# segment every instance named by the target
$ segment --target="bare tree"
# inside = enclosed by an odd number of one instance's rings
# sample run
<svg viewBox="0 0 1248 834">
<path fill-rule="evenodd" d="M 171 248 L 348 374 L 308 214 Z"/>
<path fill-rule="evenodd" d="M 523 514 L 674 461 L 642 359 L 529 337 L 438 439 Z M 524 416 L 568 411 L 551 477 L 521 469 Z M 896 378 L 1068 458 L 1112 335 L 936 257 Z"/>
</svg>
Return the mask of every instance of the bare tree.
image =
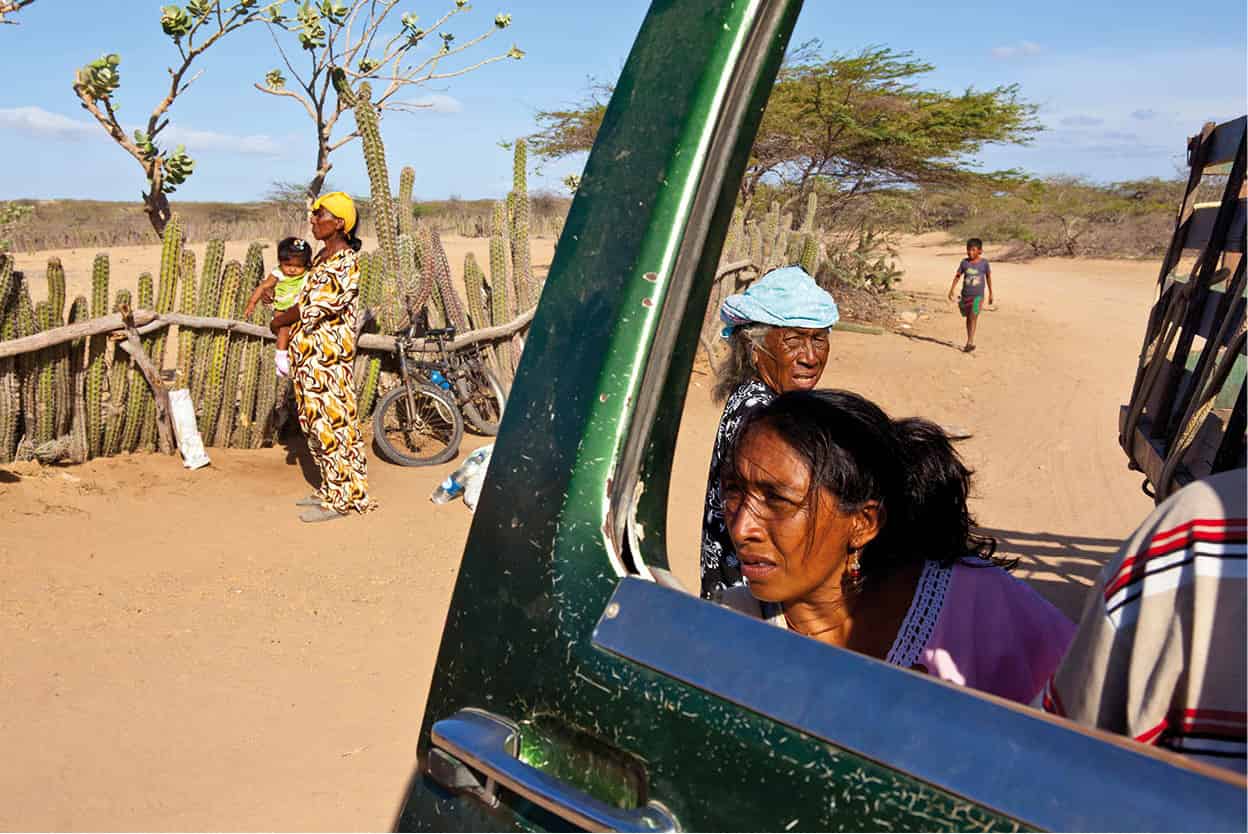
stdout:
<svg viewBox="0 0 1248 834">
<path fill-rule="evenodd" d="M 167 68 L 170 79 L 168 93 L 151 111 L 145 127 L 136 129 L 130 136 L 122 126 L 117 113 L 119 107 L 116 97 L 120 84 L 120 55 L 108 54 L 76 70 L 73 88 L 81 103 L 115 142 L 134 158 L 142 168 L 148 184 L 148 191 L 142 194 L 145 210 L 154 229 L 160 234 L 171 216 L 168 195 L 192 173 L 195 164 L 180 144 L 171 153 L 157 143 L 169 124 L 168 112 L 178 97 L 185 93 L 200 74 L 186 77 L 196 59 L 227 35 L 265 16 L 280 15 L 281 2 L 260 7 L 259 0 L 191 0 L 185 8 L 166 6 L 161 9 L 161 27 L 177 47 L 180 63 Z"/>
<path fill-rule="evenodd" d="M 497 61 L 522 58 L 525 54 L 513 44 L 508 50 L 465 64 L 463 55 L 511 24 L 511 14 L 498 14 L 484 32 L 455 46 L 455 35 L 446 30 L 454 18 L 470 10 L 467 0 L 453 0 L 453 7 L 426 27 L 421 27 L 415 13 L 401 14 L 396 34 L 382 34 L 400 0 L 323 0 L 298 6 L 294 19 L 274 14 L 266 20 L 283 65 L 294 81 L 290 86 L 282 68 L 271 69 L 255 87 L 266 94 L 298 100 L 314 125 L 316 142 L 316 169 L 306 189 L 309 197 L 317 197 L 332 166 L 331 154 L 359 136 L 354 130 L 334 136 L 340 115 L 348 109 L 348 96 L 330 95 L 336 78 L 353 88 L 366 79 L 382 92 L 373 101 L 379 111 L 416 111 L 432 107 L 434 103 L 400 97 L 413 88 L 461 76 Z M 283 40 L 293 34 L 305 56 L 283 45 Z M 431 54 L 417 52 L 424 43 L 438 43 Z"/>
<path fill-rule="evenodd" d="M 0 0 L 0 23 L 15 24 L 18 22 L 9 18 L 5 17 L 31 4 L 35 0 Z"/>
</svg>

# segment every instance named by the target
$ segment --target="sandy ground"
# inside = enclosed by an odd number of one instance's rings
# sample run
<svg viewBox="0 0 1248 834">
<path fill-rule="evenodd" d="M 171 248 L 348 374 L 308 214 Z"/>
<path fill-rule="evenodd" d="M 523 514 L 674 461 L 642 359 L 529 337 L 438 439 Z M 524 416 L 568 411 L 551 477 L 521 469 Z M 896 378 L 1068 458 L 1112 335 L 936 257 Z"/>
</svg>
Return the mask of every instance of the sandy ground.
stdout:
<svg viewBox="0 0 1248 834">
<path fill-rule="evenodd" d="M 470 516 L 461 504 L 434 506 L 427 496 L 454 465 L 407 470 L 370 459 L 370 481 L 383 509 L 371 516 L 318 527 L 299 525 L 291 502 L 308 492 L 298 448 L 255 451 L 212 450 L 213 467 L 188 474 L 172 459 L 143 454 L 42 471 L 30 464 L 0 469 L 0 745 L 0 829 L 245 830 L 369 830 L 389 827 L 408 778 L 440 632 Z M 903 251 L 909 308 L 919 315 L 907 335 L 836 334 L 824 384 L 864 392 L 896 415 L 921 414 L 974 433 L 960 448 L 978 472 L 975 506 L 980 522 L 1024 561 L 1020 573 L 1073 616 L 1101 561 L 1152 506 L 1116 445 L 1116 409 L 1127 393 L 1156 271 L 1152 264 L 1056 261 L 996 266 L 996 309 L 983 316 L 976 354 L 961 354 L 961 320 L 943 298 L 961 249 L 926 241 Z M 695 374 L 675 461 L 670 520 L 673 568 L 691 586 L 695 580 L 698 519 L 718 407 L 709 402 L 709 378 Z M 136 272 L 154 263 L 152 252 L 128 253 Z M 66 263 L 72 277 L 94 253 Z"/>
</svg>

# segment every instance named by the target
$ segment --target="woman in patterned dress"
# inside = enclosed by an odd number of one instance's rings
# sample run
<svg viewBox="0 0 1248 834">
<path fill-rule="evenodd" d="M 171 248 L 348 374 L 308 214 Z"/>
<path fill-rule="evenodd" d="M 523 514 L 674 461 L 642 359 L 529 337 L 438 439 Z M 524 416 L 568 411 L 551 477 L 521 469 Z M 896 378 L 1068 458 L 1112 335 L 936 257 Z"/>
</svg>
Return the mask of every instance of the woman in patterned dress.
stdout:
<svg viewBox="0 0 1248 834">
<path fill-rule="evenodd" d="M 810 390 L 817 385 L 828 359 L 828 330 L 839 319 L 835 300 L 798 266 L 773 269 L 742 293 L 729 296 L 723 303 L 720 314 L 726 325 L 721 335 L 730 342 L 731 354 L 714 388 L 715 401 L 726 401 L 713 448 L 703 518 L 701 549 L 701 596 L 706 599 L 722 589 L 742 584 L 741 570 L 725 525 L 719 491 L 719 470 L 726 449 L 731 446 L 743 417 L 752 409 L 768 403 L 778 394 L 794 390 Z"/>
<path fill-rule="evenodd" d="M 301 521 L 313 523 L 338 519 L 353 511 L 363 513 L 376 507 L 368 494 L 365 450 L 358 417 L 352 368 L 356 353 L 355 346 L 359 281 L 357 254 L 362 244 L 354 232 L 358 215 L 350 197 L 340 191 L 320 197 L 312 206 L 311 226 L 315 238 L 324 244 L 313 262 L 296 306 L 276 315 L 269 326 L 275 331 L 286 325 L 292 325 L 289 355 L 300 425 L 308 439 L 310 449 L 322 477 L 319 490 L 296 504 L 308 507 L 300 516 Z"/>
<path fill-rule="evenodd" d="M 1004 571 L 1014 565 L 994 556 L 995 541 L 970 532 L 973 524 L 967 505 L 970 475 L 939 426 L 918 418 L 894 421 L 875 405 L 853 393 L 827 390 L 786 393 L 749 415 L 721 473 L 726 521 L 749 586 L 730 587 L 718 596 L 723 604 L 823 642 L 1017 701 L 1029 704 L 1055 669 L 1073 636 L 1074 625 L 1032 589 Z"/>
</svg>

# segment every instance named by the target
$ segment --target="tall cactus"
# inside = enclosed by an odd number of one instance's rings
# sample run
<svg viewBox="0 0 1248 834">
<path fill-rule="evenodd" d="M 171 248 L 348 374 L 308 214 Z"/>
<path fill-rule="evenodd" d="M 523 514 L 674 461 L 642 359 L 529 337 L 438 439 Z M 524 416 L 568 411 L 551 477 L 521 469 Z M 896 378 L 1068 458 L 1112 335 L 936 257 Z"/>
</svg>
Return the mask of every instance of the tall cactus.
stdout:
<svg viewBox="0 0 1248 834">
<path fill-rule="evenodd" d="M 415 235 L 413 211 L 413 192 L 415 172 L 411 166 L 406 166 L 401 169 L 398 203 L 398 221 L 400 235 Z"/>
<path fill-rule="evenodd" d="M 429 232 L 426 223 L 422 223 L 417 228 L 413 243 L 416 247 L 416 263 L 421 276 L 422 285 L 417 294 L 417 301 L 412 301 L 412 312 L 419 312 L 419 307 L 427 308 L 429 319 L 429 327 L 446 327 L 451 321 L 447 316 L 447 306 L 442 300 L 442 294 L 433 275 L 433 244 L 429 239 Z"/>
<path fill-rule="evenodd" d="M 36 399 L 37 407 L 34 435 L 34 444 L 38 446 L 56 438 L 57 393 L 55 348 L 47 348 L 37 352 L 39 366 L 38 370 Z M 35 308 L 35 320 L 39 332 L 47 331 L 54 326 L 50 301 L 40 301 Z"/>
<path fill-rule="evenodd" d="M 162 314 L 172 312 L 177 294 L 177 285 L 182 267 L 182 250 L 184 239 L 181 217 L 175 213 L 171 218 L 164 231 L 159 281 L 154 302 L 154 311 Z M 139 447 L 154 451 L 157 447 L 157 431 L 154 399 L 144 403 Z M 161 329 L 156 335 L 143 339 L 144 348 L 159 372 L 164 369 L 167 338 L 167 330 Z"/>
<path fill-rule="evenodd" d="M 181 217 L 174 212 L 164 231 L 158 289 L 155 301 L 155 312 L 162 314 L 172 312 L 177 298 L 177 287 L 182 270 L 183 243 L 185 238 Z M 163 370 L 165 363 L 165 351 L 167 339 L 167 330 L 160 330 L 155 343 L 155 352 L 151 357 L 158 370 Z"/>
<path fill-rule="evenodd" d="M 244 260 L 242 280 L 243 292 L 240 292 L 233 318 L 240 320 L 251 293 L 265 277 L 263 252 L 264 244 L 257 242 L 252 242 L 249 246 Z"/>
<path fill-rule="evenodd" d="M 468 312 L 470 326 L 475 329 L 489 327 L 490 321 L 486 314 L 485 295 L 485 277 L 472 252 L 468 252 L 465 257 L 464 272 Z"/>
<path fill-rule="evenodd" d="M 196 315 L 196 283 L 195 272 L 196 264 L 194 252 L 188 249 L 182 253 L 181 270 L 181 297 L 179 307 L 179 312 L 186 315 Z M 195 331 L 188 327 L 178 326 L 178 364 L 177 387 L 190 388 L 191 368 L 194 357 Z"/>
<path fill-rule="evenodd" d="M 21 420 L 25 437 L 33 441 L 38 420 L 38 405 L 37 400 L 39 376 L 42 365 L 41 358 L 42 352 L 27 352 L 16 358 L 19 379 Z M 25 277 L 15 273 L 13 277 L 10 302 L 15 309 L 16 336 L 20 338 L 40 332 L 29 290 L 29 285 Z"/>
<path fill-rule="evenodd" d="M 516 313 L 515 298 L 512 287 L 510 252 L 506 236 L 507 219 L 505 202 L 499 201 L 494 204 L 490 245 L 490 276 L 492 316 L 494 324 L 501 324 L 513 319 Z M 513 361 L 510 342 L 501 342 L 497 347 L 496 357 L 501 377 L 509 379 Z"/>
<path fill-rule="evenodd" d="M 375 263 L 375 259 L 365 252 L 361 252 L 359 260 L 360 270 L 360 293 L 361 305 L 367 309 L 372 309 L 378 320 L 378 326 L 386 333 L 393 332 L 398 323 L 390 324 L 389 320 L 390 316 L 383 309 L 384 303 L 381 277 Z M 363 360 L 361 372 L 356 380 L 357 410 L 359 420 L 364 421 L 371 415 L 380 374 L 381 361 L 379 357 L 369 354 Z"/>
<path fill-rule="evenodd" d="M 801 253 L 798 263 L 809 275 L 814 276 L 818 273 L 819 261 L 818 257 L 819 253 L 818 244 L 813 233 L 808 233 L 803 238 Z"/>
<path fill-rule="evenodd" d="M 216 431 L 220 412 L 223 402 L 223 388 L 229 356 L 230 332 L 218 331 L 212 334 L 211 350 L 205 375 L 204 393 L 201 404 L 202 416 L 199 425 L 205 445 L 212 446 L 217 439 Z M 215 315 L 227 319 L 234 310 L 241 287 L 242 277 L 242 266 L 236 261 L 232 261 L 225 267 Z M 223 439 L 228 443 L 228 437 Z"/>
<path fill-rule="evenodd" d="M 411 235 L 398 235 L 398 255 L 399 281 L 393 282 L 394 296 L 387 307 L 391 308 L 391 321 L 397 326 L 403 315 L 416 300 L 421 280 L 421 267 L 417 266 L 416 239 Z M 411 309 L 413 317 L 418 312 L 415 307 Z"/>
<path fill-rule="evenodd" d="M 149 407 L 154 412 L 154 398 L 137 363 L 132 361 L 130 365 L 130 374 L 128 386 L 129 394 L 126 404 L 126 420 L 122 440 L 122 451 L 129 452 L 136 451 L 143 439 L 143 427 Z M 154 288 L 151 274 L 145 272 L 140 275 L 138 281 L 138 309 L 151 309 L 154 305 Z M 140 341 L 144 351 L 150 354 L 152 340 L 150 336 Z"/>
<path fill-rule="evenodd" d="M 70 344 L 70 392 L 72 405 L 71 409 L 70 440 L 70 459 L 75 462 L 85 461 L 89 454 L 89 447 L 87 431 L 87 412 L 85 396 L 85 388 L 87 371 L 86 340 L 80 339 Z M 82 322 L 89 318 L 89 303 L 85 296 L 77 295 L 71 306 L 68 321 L 71 324 Z"/>
<path fill-rule="evenodd" d="M 762 244 L 763 234 L 757 221 L 752 220 L 746 222 L 745 227 L 746 236 L 748 241 L 747 248 L 747 256 L 751 263 L 761 270 L 765 267 L 765 255 Z"/>
<path fill-rule="evenodd" d="M 263 340 L 257 337 L 249 336 L 245 338 L 241 356 L 241 380 L 240 384 L 238 413 L 234 432 L 231 437 L 231 445 L 236 448 L 251 448 L 251 435 L 255 427 L 260 368 L 260 353 L 265 349 Z M 253 311 L 249 319 L 252 324 L 262 325 L 264 321 L 264 310 L 258 305 Z"/>
<path fill-rule="evenodd" d="M 806 209 L 800 231 L 804 234 L 810 234 L 814 232 L 818 208 L 818 196 L 816 191 L 812 189 L 807 198 Z"/>
<path fill-rule="evenodd" d="M 427 274 L 431 275 L 446 313 L 447 322 L 462 332 L 469 329 L 463 303 L 453 283 L 449 261 L 437 230 L 427 225 L 424 229 L 428 239 L 428 247 L 431 257 L 426 268 Z"/>
<path fill-rule="evenodd" d="M 774 249 L 776 237 L 780 229 L 780 221 L 781 207 L 778 201 L 773 200 L 764 221 L 762 230 L 763 238 L 763 249 L 762 253 L 765 266 L 770 267 L 775 255 Z"/>
<path fill-rule="evenodd" d="M 58 345 L 43 352 L 44 360 L 53 364 L 54 397 L 56 405 L 53 417 L 53 439 L 68 433 L 71 411 L 70 388 L 69 349 L 67 345 Z M 48 287 L 49 320 L 44 330 L 64 326 L 66 291 L 65 272 L 60 258 L 48 258 L 46 274 Z"/>
<path fill-rule="evenodd" d="M 17 431 L 21 413 L 21 391 L 15 356 L 0 359 L 0 463 L 12 462 L 18 440 Z M 0 341 L 12 339 L 17 336 L 16 306 L 14 288 L 16 282 L 11 258 L 0 252 Z"/>
<path fill-rule="evenodd" d="M 233 444 L 234 430 L 238 415 L 239 380 L 243 354 L 249 337 L 238 335 L 231 335 L 227 355 L 227 361 L 222 386 L 222 403 L 220 408 L 219 425 L 215 435 L 218 445 L 227 447 Z M 244 307 L 249 294 L 245 289 L 245 278 L 236 297 L 233 318 L 237 320 L 242 318 L 240 307 Z"/>
<path fill-rule="evenodd" d="M 61 260 L 56 257 L 48 258 L 47 268 L 48 300 L 50 311 L 50 327 L 58 327 L 63 325 L 64 321 L 66 294 L 66 285 L 64 269 Z"/>
<path fill-rule="evenodd" d="M 223 277 L 224 241 L 212 240 L 207 244 L 201 277 L 197 315 L 204 317 L 217 316 L 219 308 Z M 204 330 L 197 333 L 194 342 L 194 359 L 190 369 L 189 386 L 198 411 L 202 416 L 203 410 L 202 404 L 208 373 L 208 362 L 215 335 L 213 331 Z"/>
<path fill-rule="evenodd" d="M 378 114 L 371 100 L 371 84 L 363 81 L 354 95 L 354 113 L 363 148 L 366 166 L 370 180 L 374 224 L 387 274 L 401 276 L 393 203 L 391 196 L 385 153 L 380 134 Z"/>
<path fill-rule="evenodd" d="M 522 310 L 529 310 L 536 302 L 539 292 L 532 268 L 530 242 L 530 203 L 527 186 L 527 142 L 523 139 L 517 139 L 514 148 L 513 173 L 513 211 L 511 215 L 511 248 L 516 294 L 517 300 Z"/>
<path fill-rule="evenodd" d="M 103 439 L 103 401 L 107 363 L 106 358 L 107 336 L 99 335 L 90 338 L 88 349 L 88 362 L 85 385 L 85 427 L 88 457 L 100 456 Z M 108 314 L 109 259 L 107 254 L 101 253 L 96 256 L 93 266 L 92 281 L 91 316 L 97 318 Z"/>
<path fill-rule="evenodd" d="M 274 352 L 263 345 L 260 350 L 254 423 L 249 434 L 249 444 L 251 448 L 260 448 L 267 440 L 272 423 L 279 379 L 276 375 Z M 263 317 L 268 315 L 267 309 Z"/>
<path fill-rule="evenodd" d="M 107 456 L 119 454 L 121 448 L 126 419 L 127 391 L 129 379 L 129 367 L 131 363 L 127 355 L 120 347 L 115 346 L 109 375 L 108 408 L 104 421 L 105 431 L 101 454 Z M 129 290 L 121 289 L 116 293 L 113 311 L 131 307 L 131 294 Z"/>
</svg>

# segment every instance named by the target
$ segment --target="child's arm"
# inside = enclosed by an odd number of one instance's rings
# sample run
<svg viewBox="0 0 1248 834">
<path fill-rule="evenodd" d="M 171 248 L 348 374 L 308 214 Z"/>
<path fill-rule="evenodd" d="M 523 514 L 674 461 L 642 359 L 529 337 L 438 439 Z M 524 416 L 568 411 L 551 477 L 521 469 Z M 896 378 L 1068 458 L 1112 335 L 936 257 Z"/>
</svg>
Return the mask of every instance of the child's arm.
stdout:
<svg viewBox="0 0 1248 834">
<path fill-rule="evenodd" d="M 987 288 L 987 302 L 990 306 L 994 303 L 993 298 L 993 292 L 991 272 L 991 267 L 989 265 L 985 272 L 985 276 Z"/>
<path fill-rule="evenodd" d="M 958 283 L 962 276 L 962 270 L 960 266 L 948 291 L 948 297 L 950 301 L 954 301 L 954 291 Z"/>
<path fill-rule="evenodd" d="M 276 278 L 270 275 L 263 279 L 253 292 L 249 299 L 244 312 L 244 318 L 249 318 L 256 307 L 276 285 Z"/>
</svg>

